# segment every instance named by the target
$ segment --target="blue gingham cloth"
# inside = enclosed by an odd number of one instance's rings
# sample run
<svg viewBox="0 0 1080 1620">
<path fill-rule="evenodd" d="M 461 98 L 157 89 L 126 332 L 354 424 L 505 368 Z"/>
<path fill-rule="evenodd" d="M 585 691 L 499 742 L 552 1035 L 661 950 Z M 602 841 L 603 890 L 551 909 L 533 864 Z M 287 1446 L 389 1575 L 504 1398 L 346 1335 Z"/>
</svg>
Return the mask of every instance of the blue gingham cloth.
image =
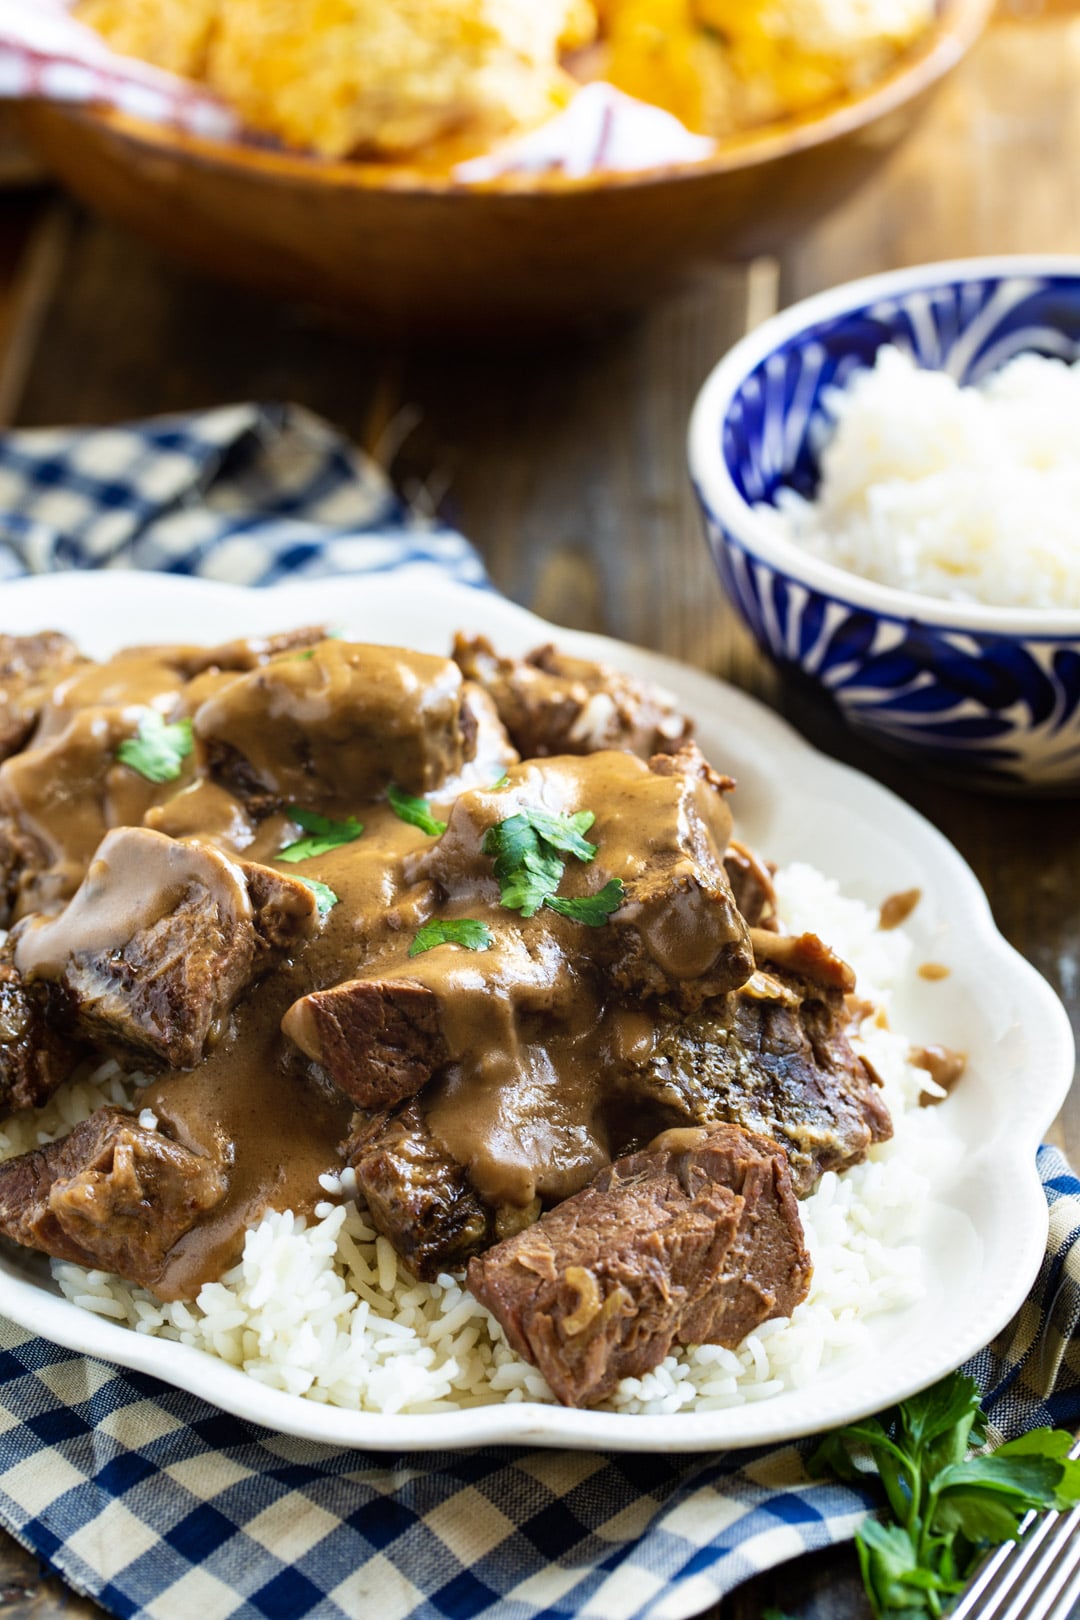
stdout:
<svg viewBox="0 0 1080 1620">
<path fill-rule="evenodd" d="M 756 1452 L 690 1458 L 495 1448 L 393 1457 L 343 1452 L 255 1428 L 155 1380 L 60 1349 L 0 1319 L 0 1522 L 63 1577 L 117 1615 L 169 1620 L 353 1620 L 370 1615 L 380 1620 L 679 1620 L 703 1610 L 748 1577 L 785 1559 L 849 1538 L 874 1498 L 844 1485 L 808 1480 L 803 1465 L 809 1443 Z M 486 582 L 477 556 L 461 537 L 420 522 L 396 501 L 381 475 L 320 421 L 296 409 L 243 406 L 109 430 L 0 436 L 0 579 L 62 567 L 140 567 L 259 585 L 284 577 L 386 569 L 426 559 L 472 585 Z M 1080 1427 L 1080 1183 L 1057 1151 L 1043 1148 L 1038 1163 L 1050 1210 L 1050 1240 L 1041 1274 L 1017 1319 L 969 1366 L 986 1392 L 992 1424 L 1006 1438 L 1041 1423 Z"/>
</svg>

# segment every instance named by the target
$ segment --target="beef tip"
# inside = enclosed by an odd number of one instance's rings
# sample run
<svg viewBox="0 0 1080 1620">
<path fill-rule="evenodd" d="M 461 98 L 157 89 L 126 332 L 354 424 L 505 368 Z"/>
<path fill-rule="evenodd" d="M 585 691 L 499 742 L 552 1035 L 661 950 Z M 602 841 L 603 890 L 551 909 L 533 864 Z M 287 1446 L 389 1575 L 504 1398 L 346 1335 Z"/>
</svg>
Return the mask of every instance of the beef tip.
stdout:
<svg viewBox="0 0 1080 1620">
<path fill-rule="evenodd" d="M 413 978 L 393 980 L 358 980 L 307 995 L 290 1007 L 282 1023 L 283 1032 L 309 1057 L 325 1069 L 339 1089 L 365 1109 L 386 1109 L 416 1094 L 436 1070 L 448 1061 L 449 1054 L 441 1027 L 439 997 L 431 987 Z"/>
<path fill-rule="evenodd" d="M 50 987 L 27 987 L 15 966 L 11 942 L 0 948 L 0 1118 L 21 1109 L 41 1107 L 67 1078 L 79 1057 L 78 1049 L 64 1032 L 65 1016 L 50 1007 Z"/>
<path fill-rule="evenodd" d="M 519 660 L 499 657 L 485 637 L 456 636 L 453 656 L 465 676 L 487 689 L 515 745 L 524 758 L 620 749 L 645 757 L 677 748 L 691 733 L 692 723 L 677 710 L 674 697 L 605 665 L 567 656 L 549 644 L 534 650 Z"/>
<path fill-rule="evenodd" d="M 776 896 L 773 881 L 775 867 L 763 861 L 745 843 L 732 839 L 725 853 L 725 868 L 737 907 L 750 928 L 776 928 Z"/>
<path fill-rule="evenodd" d="M 734 1346 L 764 1320 L 789 1314 L 806 1295 L 811 1269 L 784 1153 L 772 1142 L 729 1125 L 710 1131 L 672 1132 L 647 1151 L 624 1158 L 599 1174 L 590 1186 L 543 1216 L 539 1222 L 469 1262 L 468 1287 L 499 1321 L 513 1349 L 540 1368 L 557 1398 L 567 1406 L 590 1406 L 608 1397 L 624 1377 L 639 1377 L 658 1365 L 676 1344 L 711 1342 Z"/>
<path fill-rule="evenodd" d="M 771 967 L 768 974 L 760 971 L 738 991 L 711 1001 L 690 1015 L 678 1015 L 668 1008 L 658 1022 L 653 1050 L 643 1067 L 621 1078 L 620 1118 L 632 1120 L 636 1109 L 653 1122 L 702 1125 L 724 1120 L 772 1138 L 786 1150 L 798 1196 L 808 1193 L 824 1170 L 840 1170 L 864 1159 L 870 1146 L 892 1136 L 891 1121 L 867 1065 L 855 1054 L 846 1036 L 847 1016 L 842 993 Z"/>
<path fill-rule="evenodd" d="M 316 926 L 315 900 L 309 889 L 281 874 L 259 867 L 250 883 L 245 869 L 205 843 L 173 840 L 145 828 L 120 828 L 106 835 L 78 892 L 60 916 L 28 919 L 16 929 L 15 963 L 27 983 L 49 982 L 65 994 L 81 1036 L 98 1045 L 130 1047 L 154 1061 L 182 1070 L 193 1067 L 221 1034 L 230 1008 L 286 934 L 297 940 Z"/>
<path fill-rule="evenodd" d="M 208 647 L 183 645 L 135 647 L 125 650 L 124 656 L 166 659 L 187 681 L 211 671 L 248 672 L 280 656 L 305 651 L 327 638 L 326 626 L 309 626 L 263 636 L 242 638 Z"/>
<path fill-rule="evenodd" d="M 735 902 L 724 861 L 732 819 L 723 794 L 731 782 L 713 772 L 695 744 L 688 743 L 672 756 L 656 756 L 650 761 L 647 780 L 641 784 L 640 826 L 624 879 L 624 900 L 600 946 L 610 943 L 616 952 L 607 969 L 618 990 L 648 996 L 674 995 L 687 1009 L 743 983 L 753 970 L 753 956 L 747 926 Z M 612 854 L 605 842 L 597 859 L 612 867 Z"/>
<path fill-rule="evenodd" d="M 458 1268 L 492 1242 L 495 1231 L 494 1216 L 470 1185 L 466 1172 L 439 1146 L 426 1124 L 420 1105 L 414 1101 L 393 1113 L 376 1115 L 362 1122 L 344 1148 L 346 1160 L 355 1168 L 359 1190 L 377 1230 L 389 1239 L 398 1254 L 419 1277 L 430 1282 L 442 1271 Z"/>
<path fill-rule="evenodd" d="M 410 793 L 425 794 L 438 790 L 475 753 L 476 725 L 466 702 L 461 672 L 448 660 L 403 650 L 327 640 L 310 649 L 311 657 L 284 657 L 229 679 L 220 680 L 194 713 L 194 727 L 204 760 L 213 775 L 241 797 L 271 805 L 292 802 L 331 813 L 352 813 L 358 804 L 380 796 L 390 782 Z"/>
<path fill-rule="evenodd" d="M 534 809 L 550 813 L 592 811 L 596 818 L 587 836 L 599 851 L 591 864 L 568 858 L 558 894 L 571 898 L 596 892 L 614 877 L 623 883 L 623 903 L 604 928 L 561 927 L 552 912 L 544 910 L 529 928 L 562 939 L 576 962 L 594 962 L 617 991 L 638 997 L 672 995 L 688 1007 L 743 982 L 754 968 L 748 929 L 734 902 L 723 861 L 733 822 L 722 790 L 728 779 L 716 776 L 692 743 L 675 755 L 655 758 L 648 764 L 623 751 L 529 761 L 510 769 L 506 787 L 463 793 L 450 809 L 446 834 L 407 866 L 411 881 L 434 883 L 469 916 L 500 915 L 492 857 L 484 848 L 487 833 L 497 824 Z"/>
<path fill-rule="evenodd" d="M 7 928 L 19 911 L 21 897 L 25 887 L 33 883 L 35 876 L 43 870 L 46 858 L 39 842 L 23 830 L 15 818 L 8 816 L 0 816 L 0 928 Z"/>
<path fill-rule="evenodd" d="M 227 1178 L 218 1162 L 195 1154 L 119 1109 L 107 1108 L 98 1111 L 63 1139 L 0 1164 L 0 1232 L 20 1244 L 70 1262 L 115 1273 L 137 1284 L 152 1288 L 171 1247 L 226 1196 Z"/>
<path fill-rule="evenodd" d="M 767 974 L 776 970 L 827 991 L 838 991 L 843 995 L 852 994 L 856 981 L 853 969 L 815 934 L 783 935 L 771 930 L 750 930 L 756 968 Z"/>
<path fill-rule="evenodd" d="M 86 661 L 73 643 L 61 633 L 48 631 L 39 634 L 24 636 L 0 634 L 0 761 L 26 745 L 49 694 L 56 683 Z"/>
</svg>

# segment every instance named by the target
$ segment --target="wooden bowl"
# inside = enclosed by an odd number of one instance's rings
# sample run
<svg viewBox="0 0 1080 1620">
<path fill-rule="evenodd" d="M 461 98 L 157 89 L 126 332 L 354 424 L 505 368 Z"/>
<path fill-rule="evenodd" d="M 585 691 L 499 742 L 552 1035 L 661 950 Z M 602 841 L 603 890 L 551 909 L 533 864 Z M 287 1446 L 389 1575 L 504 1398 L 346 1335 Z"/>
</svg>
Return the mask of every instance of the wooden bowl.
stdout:
<svg viewBox="0 0 1080 1620">
<path fill-rule="evenodd" d="M 108 110 L 73 109 L 58 103 L 27 103 L 23 110 L 26 133 L 48 167 L 79 199 L 148 238 L 159 248 L 219 276 L 329 307 L 376 335 L 514 334 L 617 313 L 643 304 L 702 263 L 774 251 L 787 238 L 838 202 L 877 167 L 917 118 L 942 78 L 964 57 L 988 18 L 994 0 L 948 0 L 927 40 L 866 91 L 802 117 L 724 141 L 709 160 L 630 175 L 575 180 L 546 176 L 469 187 L 407 167 L 325 160 L 181 134 Z"/>
</svg>

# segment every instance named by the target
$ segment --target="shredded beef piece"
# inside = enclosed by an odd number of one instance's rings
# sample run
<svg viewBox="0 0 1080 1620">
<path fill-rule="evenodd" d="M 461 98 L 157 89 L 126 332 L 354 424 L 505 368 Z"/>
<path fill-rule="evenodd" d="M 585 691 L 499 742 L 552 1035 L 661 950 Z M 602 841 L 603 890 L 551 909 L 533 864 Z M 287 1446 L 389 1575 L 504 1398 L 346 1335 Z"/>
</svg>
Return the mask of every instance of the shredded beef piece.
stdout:
<svg viewBox="0 0 1080 1620">
<path fill-rule="evenodd" d="M 159 1063 L 182 1070 L 195 1066 L 222 1031 L 222 1022 L 239 995 L 285 942 L 303 940 L 316 926 L 315 899 L 306 886 L 270 869 L 234 863 L 212 846 L 195 840 L 176 841 L 145 828 L 121 828 L 107 834 L 80 890 L 58 918 L 29 918 L 16 930 L 15 963 L 29 984 L 48 983 L 62 990 L 79 1034 L 91 1043 L 130 1048 Z"/>
<path fill-rule="evenodd" d="M 608 1397 L 624 1377 L 639 1377 L 660 1363 L 676 1343 L 736 1344 L 765 1319 L 789 1315 L 806 1293 L 811 1269 L 784 1154 L 772 1141 L 726 1125 L 710 1132 L 672 1132 L 647 1151 L 618 1161 L 532 1226 L 469 1262 L 468 1287 L 498 1319 L 513 1349 L 540 1368 L 557 1398 L 568 1406 L 589 1406 Z"/>
<path fill-rule="evenodd" d="M 72 642 L 59 632 L 48 631 L 28 636 L 0 634 L 0 761 L 22 748 L 28 740 L 43 706 L 56 683 L 86 661 Z"/>
<path fill-rule="evenodd" d="M 226 1196 L 227 1184 L 222 1167 L 212 1160 L 199 1157 L 121 1110 L 106 1108 L 95 1113 L 63 1139 L 0 1164 L 0 1232 L 19 1243 L 67 1261 L 114 1273 L 151 1288 L 171 1247 Z"/>
<path fill-rule="evenodd" d="M 606 749 L 623 749 L 645 757 L 660 751 L 671 751 L 691 734 L 691 722 L 677 711 L 673 697 L 608 666 L 567 656 L 550 644 L 536 649 L 519 660 L 499 657 L 485 636 L 455 638 L 454 657 L 465 676 L 488 690 L 517 749 L 525 759 L 560 754 L 583 754 Z"/>
</svg>

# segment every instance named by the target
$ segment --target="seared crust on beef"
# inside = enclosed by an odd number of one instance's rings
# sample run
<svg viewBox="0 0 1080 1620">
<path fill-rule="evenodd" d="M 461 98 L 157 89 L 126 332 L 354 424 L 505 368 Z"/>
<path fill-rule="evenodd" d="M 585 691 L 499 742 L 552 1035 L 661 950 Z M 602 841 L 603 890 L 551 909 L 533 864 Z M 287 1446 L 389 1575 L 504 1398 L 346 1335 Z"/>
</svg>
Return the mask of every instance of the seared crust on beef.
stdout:
<svg viewBox="0 0 1080 1620">
<path fill-rule="evenodd" d="M 707 1342 L 734 1345 L 763 1320 L 788 1315 L 806 1294 L 811 1269 L 784 1154 L 769 1140 L 728 1126 L 709 1132 L 673 1132 L 646 1151 L 618 1161 L 532 1226 L 469 1262 L 468 1287 L 498 1319 L 512 1347 L 541 1370 L 559 1401 L 570 1406 L 589 1406 L 608 1397 L 623 1377 L 638 1377 L 658 1365 L 674 1345 Z"/>
<path fill-rule="evenodd" d="M 221 1030 L 222 1019 L 272 955 L 308 936 L 316 925 L 316 902 L 309 888 L 272 869 L 232 862 L 213 846 L 193 840 L 176 841 L 145 828 L 119 828 L 107 835 L 78 894 L 57 919 L 28 918 L 16 931 L 15 962 L 29 984 L 59 989 L 80 1038 L 107 1047 L 131 1048 L 150 1061 L 178 1069 L 194 1068 Z M 140 884 L 146 904 L 142 911 L 130 893 L 133 879 Z"/>
<path fill-rule="evenodd" d="M 623 1115 L 632 1118 L 636 1107 L 653 1123 L 707 1125 L 724 1120 L 772 1138 L 786 1150 L 797 1195 L 807 1194 L 824 1171 L 843 1169 L 862 1160 L 871 1145 L 892 1136 L 891 1120 L 870 1071 L 848 1042 L 843 994 L 777 969 L 758 975 L 741 991 L 711 1001 L 687 1016 L 668 1008 L 659 1019 L 653 1051 L 644 1066 L 623 1076 Z"/>
<path fill-rule="evenodd" d="M 151 1288 L 170 1249 L 199 1219 L 223 1200 L 228 1187 L 222 1168 L 212 1160 L 199 1157 L 120 1110 L 105 1107 L 78 1126 L 65 1138 L 0 1165 L 0 1232 L 19 1243 L 67 1261 L 112 1272 Z"/>
<path fill-rule="evenodd" d="M 57 632 L 47 631 L 27 636 L 0 634 L 0 761 L 22 748 L 27 741 L 51 690 L 59 680 L 87 661 L 67 636 Z"/>
<path fill-rule="evenodd" d="M 517 750 L 526 758 L 565 754 L 583 754 L 606 749 L 622 749 L 646 758 L 658 751 L 673 751 L 692 732 L 691 722 L 677 711 L 672 698 L 608 666 L 567 656 L 550 644 L 536 649 L 519 660 L 499 657 L 486 637 L 456 635 L 453 656 L 465 676 L 488 690 Z"/>
<path fill-rule="evenodd" d="M 494 1218 L 469 1183 L 466 1172 L 436 1142 L 426 1124 L 421 1108 L 415 1101 L 391 1114 L 380 1114 L 361 1123 L 343 1149 L 347 1161 L 356 1171 L 359 1192 L 377 1230 L 389 1239 L 400 1256 L 419 1277 L 430 1282 L 442 1271 L 456 1269 L 494 1240 Z"/>
<path fill-rule="evenodd" d="M 55 1003 L 50 1007 L 50 990 L 46 987 L 27 988 L 14 965 L 12 943 L 0 947 L 0 1118 L 22 1109 L 43 1106 L 68 1077 L 79 1057 L 78 1049 L 65 1032 L 69 1020 Z"/>
</svg>

